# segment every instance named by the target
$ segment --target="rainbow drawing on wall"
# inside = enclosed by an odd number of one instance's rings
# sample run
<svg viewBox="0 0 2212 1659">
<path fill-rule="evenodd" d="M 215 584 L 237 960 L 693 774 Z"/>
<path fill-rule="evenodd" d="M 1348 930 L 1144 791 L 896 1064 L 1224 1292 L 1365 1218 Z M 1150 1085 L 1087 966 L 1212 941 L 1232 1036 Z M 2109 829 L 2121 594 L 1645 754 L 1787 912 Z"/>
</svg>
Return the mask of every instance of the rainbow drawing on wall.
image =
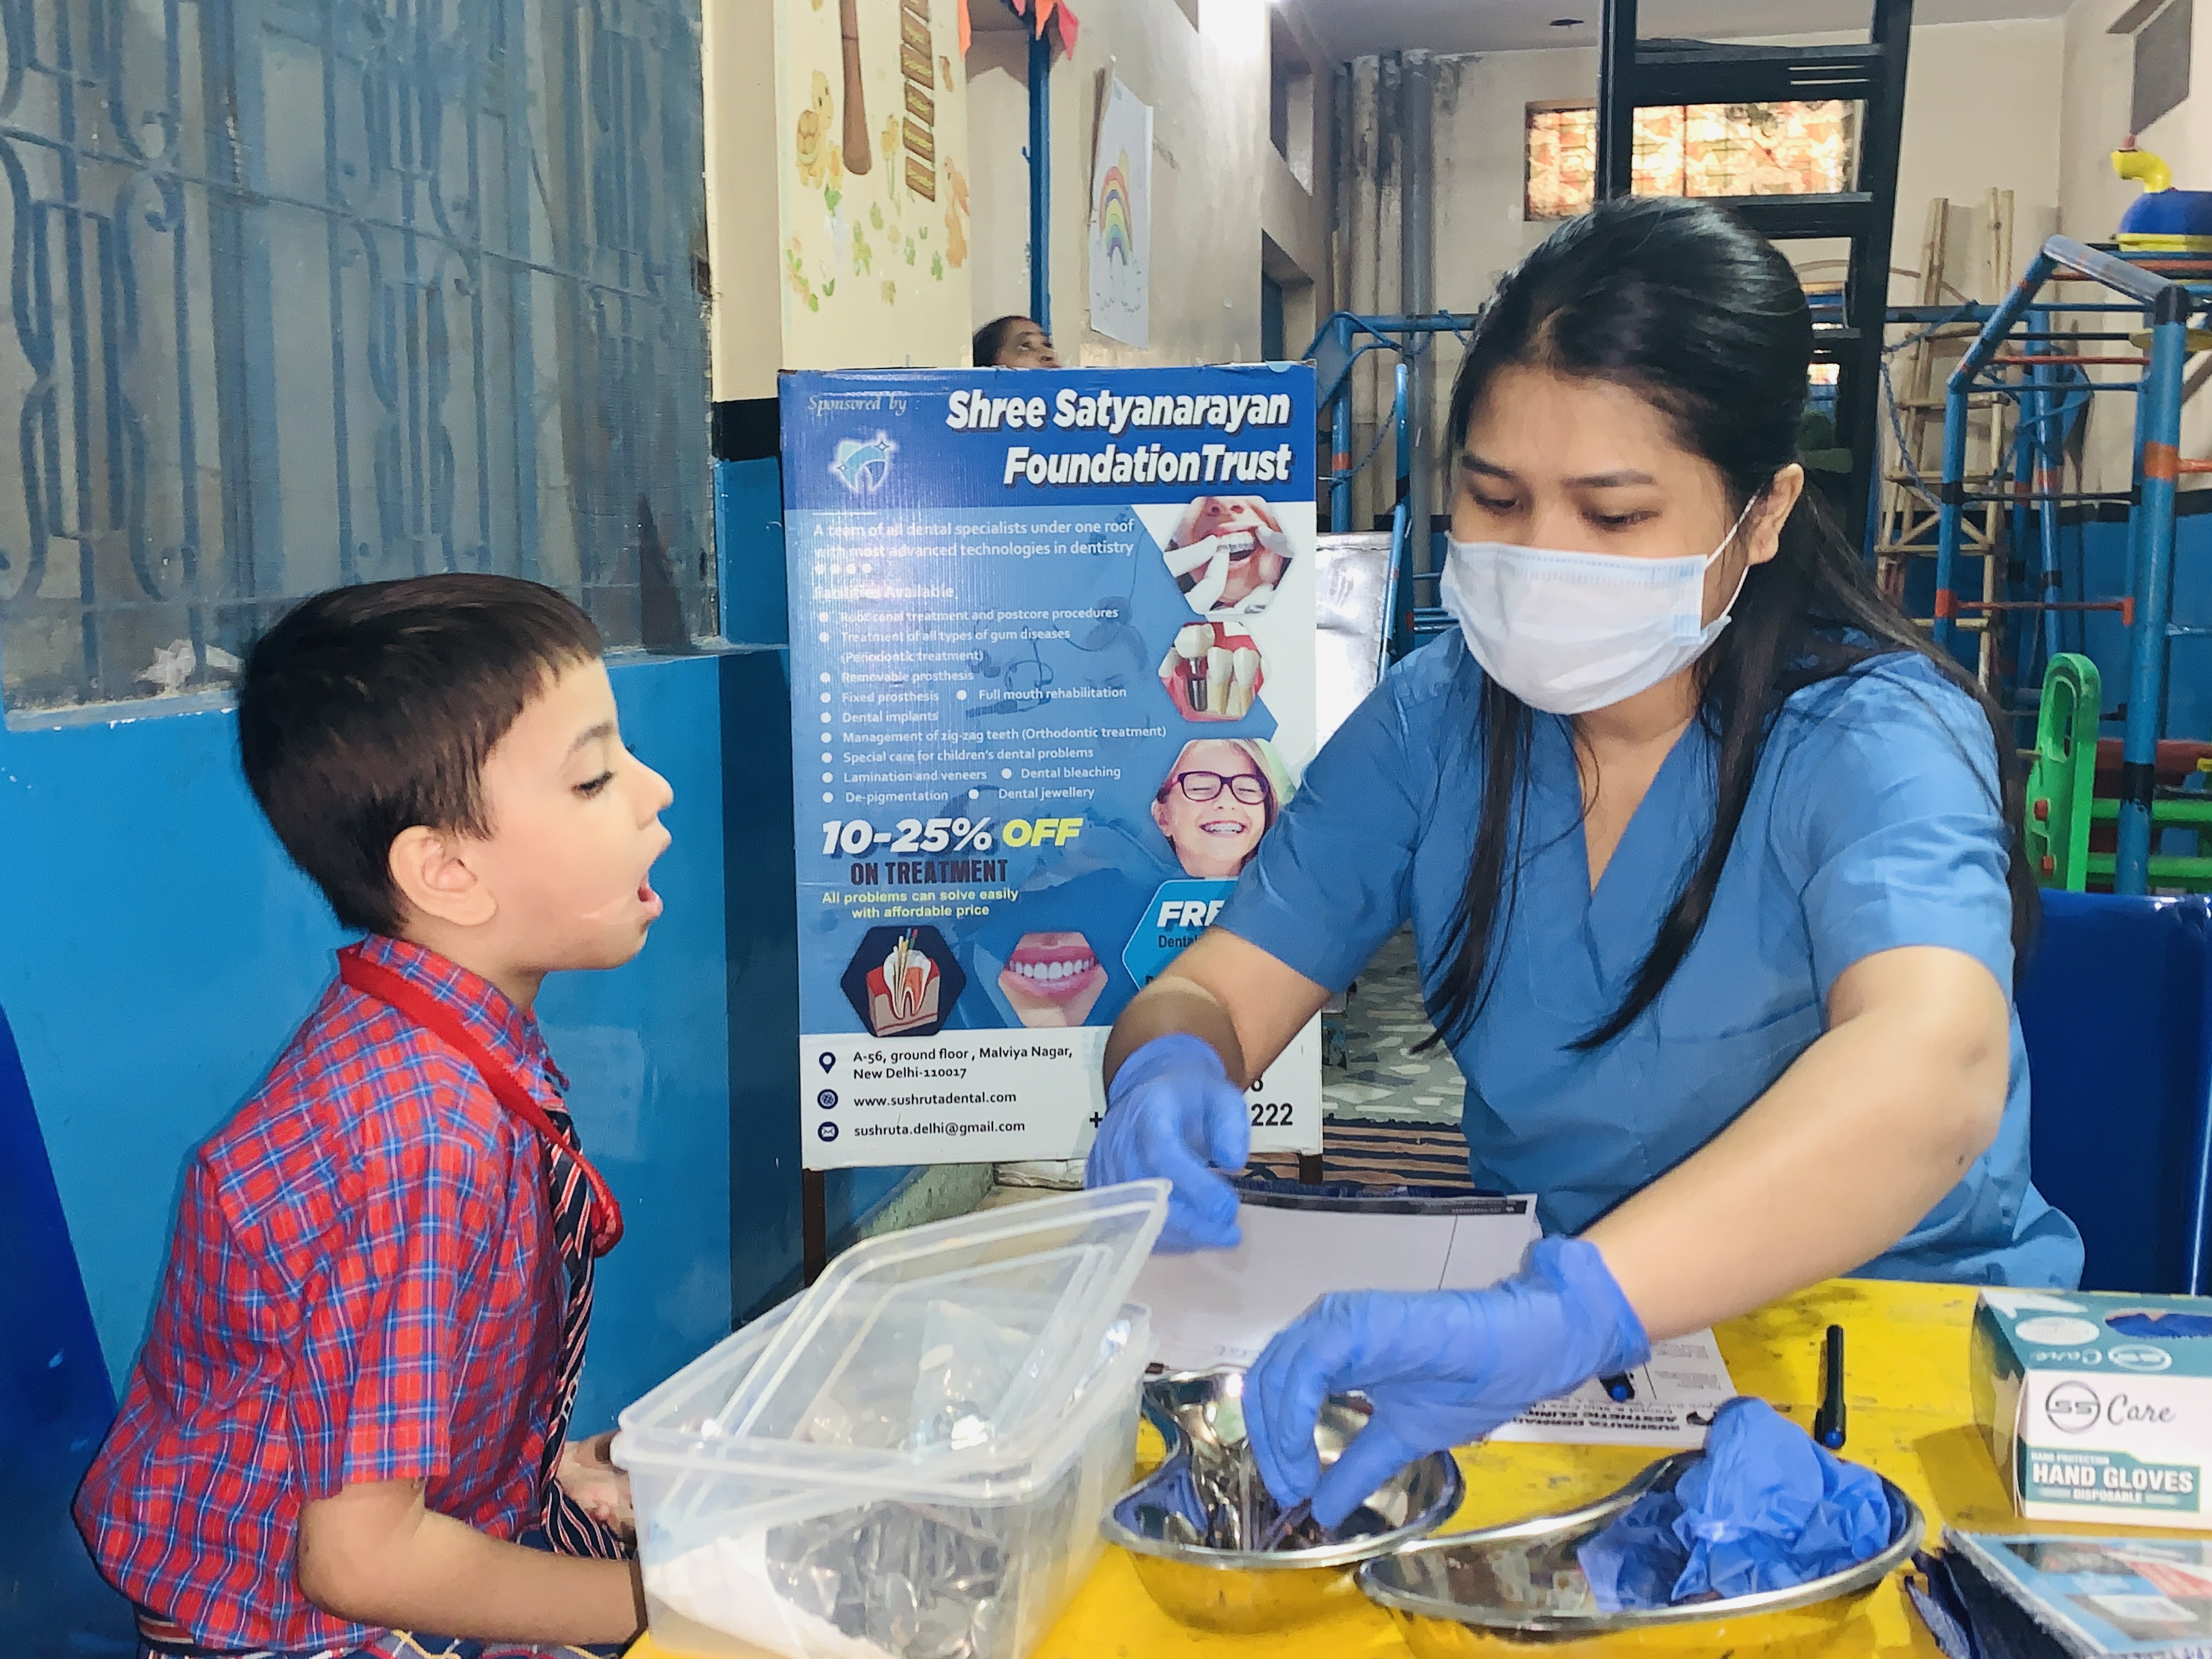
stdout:
<svg viewBox="0 0 2212 1659">
<path fill-rule="evenodd" d="M 1148 344 L 1151 162 L 1152 146 L 1152 112 L 1115 77 L 1110 82 L 1096 144 L 1088 239 L 1091 325 L 1092 331 L 1139 348 Z"/>
<path fill-rule="evenodd" d="M 1126 151 L 1120 152 L 1115 164 L 1106 168 L 1102 174 L 1096 217 L 1098 233 L 1106 258 L 1129 266 L 1136 262 L 1135 234 L 1132 217 L 1127 170 L 1129 159 Z"/>
</svg>

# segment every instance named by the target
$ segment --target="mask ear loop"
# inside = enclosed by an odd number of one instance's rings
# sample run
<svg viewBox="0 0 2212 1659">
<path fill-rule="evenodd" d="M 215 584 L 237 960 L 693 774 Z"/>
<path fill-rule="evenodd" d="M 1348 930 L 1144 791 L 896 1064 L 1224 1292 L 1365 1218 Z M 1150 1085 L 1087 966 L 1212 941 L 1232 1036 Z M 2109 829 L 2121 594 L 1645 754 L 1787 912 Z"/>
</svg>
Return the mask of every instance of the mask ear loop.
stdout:
<svg viewBox="0 0 2212 1659">
<path fill-rule="evenodd" d="M 1719 545 L 1705 561 L 1706 568 L 1718 561 L 1740 534 L 1753 509 L 1765 497 L 1763 491 L 1748 500 L 1735 522 Z M 1735 605 L 1740 601 L 1752 563 L 1747 558 L 1739 576 L 1737 587 L 1710 627 L 1720 624 L 1729 619 Z"/>
</svg>

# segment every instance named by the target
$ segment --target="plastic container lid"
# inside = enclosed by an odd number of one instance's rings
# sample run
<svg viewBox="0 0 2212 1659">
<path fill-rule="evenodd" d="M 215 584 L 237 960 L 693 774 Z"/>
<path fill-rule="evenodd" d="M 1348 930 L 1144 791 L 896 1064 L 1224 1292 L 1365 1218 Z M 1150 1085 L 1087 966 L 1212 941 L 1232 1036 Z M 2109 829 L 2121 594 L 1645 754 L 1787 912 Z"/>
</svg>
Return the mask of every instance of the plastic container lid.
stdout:
<svg viewBox="0 0 2212 1659">
<path fill-rule="evenodd" d="M 724 1501 L 732 1490 L 761 1501 L 781 1501 L 799 1492 L 931 1498 L 951 1503 L 985 1503 L 1020 1498 L 1056 1479 L 1115 1401 L 1133 1401 L 1157 1349 L 1147 1309 L 1134 1304 L 1116 1308 L 1055 1414 L 1036 1413 L 1019 1433 L 969 1449 L 925 1455 L 856 1451 L 723 1437 L 700 1407 L 726 1395 L 733 1380 L 750 1371 L 796 1306 L 795 1298 L 732 1335 L 621 1413 L 612 1456 L 619 1468 L 676 1478 L 690 1496 L 678 1504 L 682 1510 Z"/>
<path fill-rule="evenodd" d="M 1015 1443 L 1063 1414 L 1080 1378 L 1091 1370 L 1165 1219 L 1169 1183 L 1147 1181 L 1014 1205 L 866 1241 L 843 1254 L 791 1307 L 757 1363 L 747 1368 L 711 1421 L 716 1439 L 743 1442 L 756 1455 L 778 1449 L 804 1462 L 954 1454 Z"/>
</svg>

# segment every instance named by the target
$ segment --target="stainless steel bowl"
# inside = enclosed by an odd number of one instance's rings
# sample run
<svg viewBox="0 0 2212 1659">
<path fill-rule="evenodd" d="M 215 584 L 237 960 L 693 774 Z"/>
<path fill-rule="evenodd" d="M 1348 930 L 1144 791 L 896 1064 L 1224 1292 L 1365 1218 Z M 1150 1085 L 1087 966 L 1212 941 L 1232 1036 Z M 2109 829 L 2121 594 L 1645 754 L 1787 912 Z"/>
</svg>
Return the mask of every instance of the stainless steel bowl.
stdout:
<svg viewBox="0 0 2212 1659">
<path fill-rule="evenodd" d="M 1893 1518 L 1892 1540 L 1879 1554 L 1844 1571 L 1786 1590 L 1612 1615 L 1597 1610 L 1577 1558 L 1577 1547 L 1649 1491 L 1668 1489 L 1703 1453 L 1685 1451 L 1654 1463 L 1621 1490 L 1581 1510 L 1502 1527 L 1431 1539 L 1362 1565 L 1357 1582 L 1370 1598 L 1389 1609 L 1408 1646 L 1421 1659 L 1460 1659 L 1542 1646 L 1548 1659 L 1616 1652 L 1623 1645 L 1689 1653 L 1823 1651 L 1881 1581 L 1910 1560 L 1923 1535 L 1923 1517 L 1911 1498 L 1885 1479 Z"/>
<path fill-rule="evenodd" d="M 1358 1598 L 1352 1572 L 1361 1562 L 1419 1539 L 1451 1517 L 1464 1497 L 1463 1477 L 1449 1453 L 1432 1453 L 1400 1473 L 1366 1500 L 1358 1534 L 1316 1547 L 1260 1550 L 1207 1547 L 1188 1520 L 1194 1492 L 1234 1492 L 1249 1469 L 1241 1407 L 1242 1371 L 1218 1370 L 1165 1376 L 1146 1383 L 1142 1409 L 1167 1442 L 1167 1455 L 1158 1469 L 1117 1499 L 1101 1524 L 1104 1538 L 1131 1553 L 1140 1581 L 1157 1604 L 1183 1624 L 1222 1633 L 1252 1633 L 1282 1630 L 1326 1614 Z M 1315 1437 L 1323 1466 L 1332 1462 L 1366 1424 L 1369 1407 L 1354 1397 L 1332 1396 L 1323 1407 Z M 1273 1506 L 1254 1474 L 1252 1503 L 1262 1518 L 1273 1516 Z"/>
</svg>

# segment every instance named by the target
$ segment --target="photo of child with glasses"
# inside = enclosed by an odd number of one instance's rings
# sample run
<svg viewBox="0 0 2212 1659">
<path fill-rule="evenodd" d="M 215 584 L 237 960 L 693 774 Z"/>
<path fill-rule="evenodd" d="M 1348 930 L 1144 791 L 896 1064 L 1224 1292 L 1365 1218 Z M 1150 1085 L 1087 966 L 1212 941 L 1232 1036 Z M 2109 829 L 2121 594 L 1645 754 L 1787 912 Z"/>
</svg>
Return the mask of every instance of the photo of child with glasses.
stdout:
<svg viewBox="0 0 2212 1659">
<path fill-rule="evenodd" d="M 1239 874 L 1276 818 L 1290 787 L 1282 769 L 1264 740 L 1243 738 L 1198 739 L 1185 745 L 1156 795 L 1152 814 L 1188 877 L 1231 879 Z"/>
</svg>

